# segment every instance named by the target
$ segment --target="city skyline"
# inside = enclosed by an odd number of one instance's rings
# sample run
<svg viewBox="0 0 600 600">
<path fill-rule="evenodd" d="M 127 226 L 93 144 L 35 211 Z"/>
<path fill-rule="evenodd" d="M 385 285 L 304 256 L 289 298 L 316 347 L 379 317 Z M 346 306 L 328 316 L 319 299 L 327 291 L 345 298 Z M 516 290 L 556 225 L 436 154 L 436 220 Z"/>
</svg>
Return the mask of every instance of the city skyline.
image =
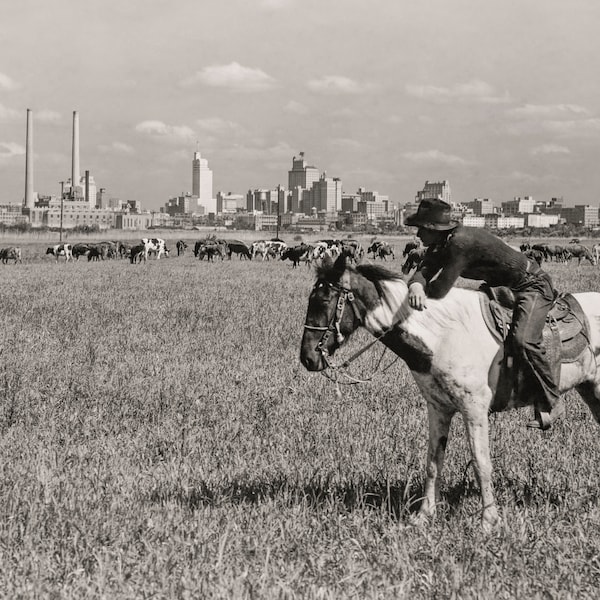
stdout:
<svg viewBox="0 0 600 600">
<path fill-rule="evenodd" d="M 141 201 L 145 209 L 157 210 L 167 199 L 192 189 L 189 158 L 197 148 L 214 173 L 213 192 L 245 193 L 248 189 L 285 186 L 292 156 L 304 151 L 310 164 L 342 180 L 345 194 L 363 187 L 388 195 L 394 204 L 410 203 L 425 181 L 451 180 L 454 201 L 467 202 L 477 197 L 490 197 L 496 204 L 528 194 L 542 200 L 563 196 L 567 205 L 596 204 L 600 173 L 595 164 L 600 146 L 600 91 L 596 76 L 599 59 L 592 46 L 600 7 L 587 0 L 568 5 L 554 1 L 487 4 L 475 12 L 468 1 L 391 4 L 378 0 L 367 7 L 352 0 L 343 3 L 289 0 L 198 2 L 183 0 L 174 7 L 162 0 L 152 3 L 107 1 L 100 4 L 29 0 L 4 10 L 1 42 L 10 61 L 0 61 L 0 203 L 22 203 L 25 189 L 25 120 L 28 107 L 34 115 L 34 188 L 37 193 L 57 195 L 71 171 L 71 114 L 80 112 L 80 163 L 111 196 Z"/>
</svg>

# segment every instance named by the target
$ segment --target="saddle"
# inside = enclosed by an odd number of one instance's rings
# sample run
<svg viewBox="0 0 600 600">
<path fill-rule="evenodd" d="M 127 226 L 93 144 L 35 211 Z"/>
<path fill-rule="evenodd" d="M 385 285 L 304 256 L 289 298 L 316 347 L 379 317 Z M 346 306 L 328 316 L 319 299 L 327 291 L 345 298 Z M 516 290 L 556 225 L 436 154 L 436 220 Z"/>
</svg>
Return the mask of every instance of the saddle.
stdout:
<svg viewBox="0 0 600 600">
<path fill-rule="evenodd" d="M 572 294 L 566 293 L 557 296 L 547 316 L 543 334 L 543 343 L 554 380 L 559 383 L 561 364 L 575 362 L 589 346 L 590 331 L 587 318 L 580 305 Z M 501 369 L 509 371 L 512 367 L 512 349 L 510 345 L 510 327 L 512 319 L 512 294 L 508 288 L 492 288 L 482 285 L 480 299 L 483 318 L 489 330 L 502 346 L 490 370 L 490 382 L 498 383 L 498 387 L 493 385 L 497 395 L 492 407 L 496 411 L 502 408 L 498 403 L 506 405 L 511 393 L 506 380 L 502 382 L 497 379 Z"/>
</svg>

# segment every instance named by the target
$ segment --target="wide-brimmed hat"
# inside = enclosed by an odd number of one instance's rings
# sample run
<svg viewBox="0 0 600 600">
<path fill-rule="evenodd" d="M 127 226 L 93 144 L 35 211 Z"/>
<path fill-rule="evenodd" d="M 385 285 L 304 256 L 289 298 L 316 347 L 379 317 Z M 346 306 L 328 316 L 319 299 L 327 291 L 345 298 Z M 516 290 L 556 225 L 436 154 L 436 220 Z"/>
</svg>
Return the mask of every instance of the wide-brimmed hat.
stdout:
<svg viewBox="0 0 600 600">
<path fill-rule="evenodd" d="M 451 212 L 451 206 L 446 202 L 438 198 L 424 199 L 420 202 L 417 212 L 407 217 L 404 223 L 408 226 L 413 226 L 442 231 L 455 228 L 459 225 L 459 221 L 450 218 Z"/>
</svg>

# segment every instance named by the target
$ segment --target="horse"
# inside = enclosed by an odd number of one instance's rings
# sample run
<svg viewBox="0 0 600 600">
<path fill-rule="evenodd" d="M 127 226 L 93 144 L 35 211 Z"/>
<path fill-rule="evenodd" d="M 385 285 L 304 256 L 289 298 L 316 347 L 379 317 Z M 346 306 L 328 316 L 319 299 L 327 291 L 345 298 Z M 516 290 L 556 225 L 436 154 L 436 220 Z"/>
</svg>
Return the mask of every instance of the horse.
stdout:
<svg viewBox="0 0 600 600">
<path fill-rule="evenodd" d="M 504 371 L 495 369 L 503 342 L 490 331 L 483 316 L 482 291 L 453 287 L 443 299 L 428 299 L 426 310 L 413 310 L 408 303 L 408 286 L 400 274 L 373 264 L 348 265 L 341 256 L 335 263 L 323 265 L 317 269 L 317 280 L 310 294 L 301 345 L 300 361 L 308 371 L 321 371 L 333 367 L 332 356 L 358 328 L 362 326 L 405 361 L 427 403 L 429 423 L 429 440 L 423 500 L 415 520 L 420 523 L 434 516 L 439 495 L 439 481 L 452 418 L 459 412 L 462 416 L 480 486 L 482 505 L 482 526 L 485 532 L 492 530 L 500 520 L 491 480 L 492 470 L 490 454 L 488 413 L 532 405 L 532 395 L 523 394 L 517 397 L 512 391 L 512 380 Z M 573 293 L 588 320 L 590 331 L 576 360 L 559 364 L 561 394 L 574 387 L 591 410 L 596 422 L 600 422 L 600 292 Z"/>
</svg>

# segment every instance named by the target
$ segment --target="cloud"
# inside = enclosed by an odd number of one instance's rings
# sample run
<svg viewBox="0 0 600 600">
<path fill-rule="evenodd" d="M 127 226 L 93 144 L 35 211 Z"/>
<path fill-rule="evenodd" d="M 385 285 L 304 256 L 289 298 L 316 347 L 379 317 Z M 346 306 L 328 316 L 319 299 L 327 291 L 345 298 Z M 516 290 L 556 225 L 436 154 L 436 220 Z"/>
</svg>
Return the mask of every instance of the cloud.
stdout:
<svg viewBox="0 0 600 600">
<path fill-rule="evenodd" d="M 112 153 L 126 155 L 134 154 L 135 152 L 134 147 L 122 142 L 116 141 L 108 145 L 100 145 L 99 148 L 100 152 L 105 153 Z"/>
<path fill-rule="evenodd" d="M 21 156 L 25 155 L 25 148 L 18 144 L 10 142 L 0 142 L 0 161 L 6 161 L 12 158 L 17 156 Z"/>
<path fill-rule="evenodd" d="M 16 120 L 22 117 L 25 121 L 25 115 L 22 111 L 20 112 L 10 108 L 4 106 L 0 103 L 0 121 Z"/>
<path fill-rule="evenodd" d="M 370 86 L 363 86 L 351 79 L 344 76 L 336 75 L 327 75 L 317 79 L 310 80 L 307 84 L 308 88 L 315 92 L 330 94 L 355 94 L 363 92 Z"/>
<path fill-rule="evenodd" d="M 571 152 L 567 147 L 555 144 L 545 144 L 532 148 L 530 151 L 532 155 L 540 155 L 563 154 L 570 154 Z"/>
<path fill-rule="evenodd" d="M 9 91 L 14 91 L 20 87 L 18 83 L 17 83 L 8 76 L 0 72 L 0 90 Z"/>
<path fill-rule="evenodd" d="M 568 104 L 540 105 L 527 104 L 512 109 L 506 112 L 511 117 L 519 118 L 540 119 L 538 118 L 549 119 L 572 118 L 573 116 L 588 115 L 590 111 L 578 105 Z"/>
<path fill-rule="evenodd" d="M 172 141 L 187 141 L 195 138 L 194 130 L 186 126 L 176 126 L 168 125 L 161 121 L 155 120 L 148 120 L 140 123 L 135 126 L 136 132 L 154 137 Z"/>
<path fill-rule="evenodd" d="M 505 103 L 510 102 L 510 97 L 508 93 L 498 94 L 491 84 L 478 80 L 473 80 L 465 83 L 458 83 L 448 87 L 443 87 L 430 85 L 412 84 L 407 84 L 404 89 L 408 95 L 424 100 L 439 102 L 450 102 L 454 101 L 463 102 L 494 103 Z"/>
<path fill-rule="evenodd" d="M 262 70 L 243 66 L 236 62 L 233 62 L 227 65 L 220 65 L 210 66 L 181 81 L 180 85 L 186 87 L 198 84 L 202 84 L 210 87 L 227 88 L 238 91 L 254 92 L 267 90 L 273 88 L 277 82 Z"/>
<path fill-rule="evenodd" d="M 560 137 L 596 137 L 600 129 L 600 118 L 590 118 L 588 119 L 557 121 L 559 120 L 549 121 L 545 121 L 541 124 L 543 129 Z"/>
<path fill-rule="evenodd" d="M 470 164 L 470 162 L 458 156 L 446 154 L 436 149 L 435 150 L 431 150 L 419 152 L 412 152 L 404 153 L 403 157 L 413 162 L 420 163 L 438 163 L 456 166 L 464 166 Z"/>
</svg>

